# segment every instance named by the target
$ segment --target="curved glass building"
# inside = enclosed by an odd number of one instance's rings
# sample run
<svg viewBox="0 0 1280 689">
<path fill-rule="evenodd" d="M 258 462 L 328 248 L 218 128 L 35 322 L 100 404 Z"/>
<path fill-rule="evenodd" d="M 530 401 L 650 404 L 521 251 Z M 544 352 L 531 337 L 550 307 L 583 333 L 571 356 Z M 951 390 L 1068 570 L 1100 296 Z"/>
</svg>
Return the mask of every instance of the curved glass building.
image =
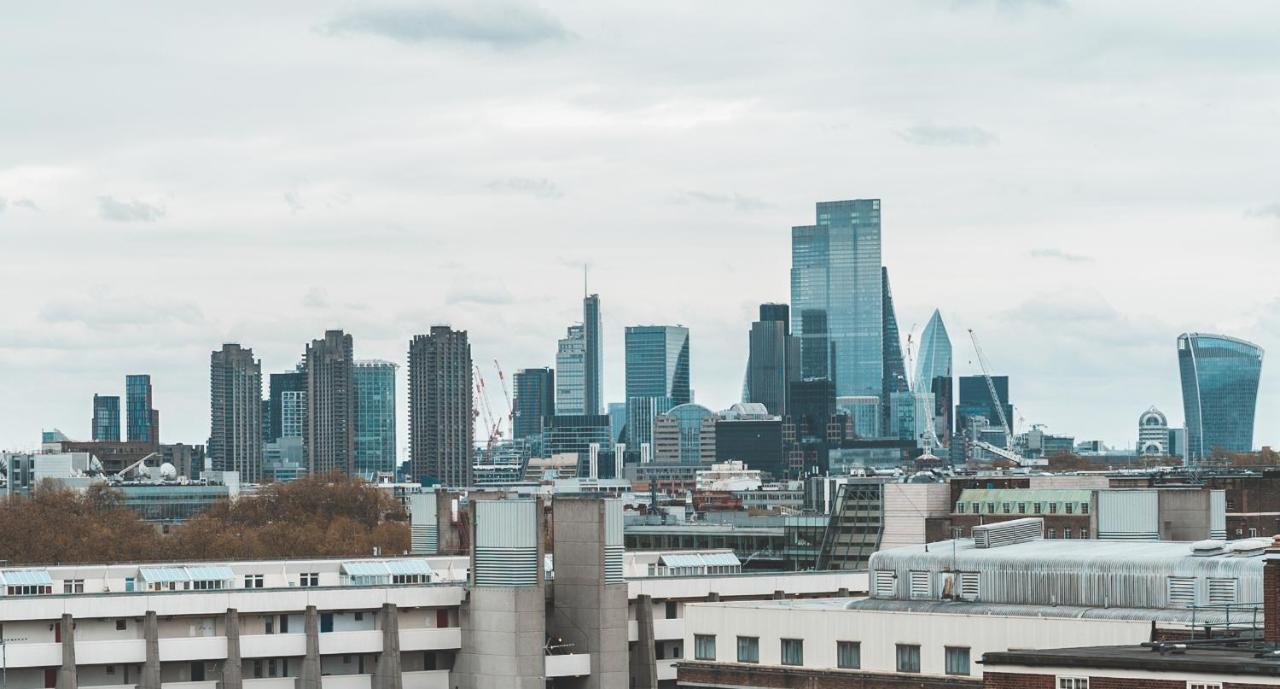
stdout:
<svg viewBox="0 0 1280 689">
<path fill-rule="evenodd" d="M 1224 335 L 1196 333 L 1184 333 L 1178 337 L 1178 355 L 1187 431 L 1188 458 L 1192 461 L 1207 459 L 1218 449 L 1230 452 L 1248 452 L 1252 450 L 1254 421 L 1263 354 L 1263 349 L 1254 344 Z"/>
<path fill-rule="evenodd" d="M 935 309 L 922 334 L 914 373 L 913 390 L 919 394 L 928 393 L 933 395 L 934 402 L 933 417 L 937 439 L 944 445 L 949 445 L 949 433 L 952 423 L 953 386 L 952 369 L 953 350 L 947 330 L 939 311 Z"/>
</svg>

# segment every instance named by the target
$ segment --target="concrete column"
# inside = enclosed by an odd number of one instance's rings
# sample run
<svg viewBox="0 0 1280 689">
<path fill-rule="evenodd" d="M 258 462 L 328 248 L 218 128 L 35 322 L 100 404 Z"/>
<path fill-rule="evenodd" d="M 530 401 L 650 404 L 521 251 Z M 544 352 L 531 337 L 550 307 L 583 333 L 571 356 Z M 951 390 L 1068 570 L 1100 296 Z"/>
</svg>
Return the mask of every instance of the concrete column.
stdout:
<svg viewBox="0 0 1280 689">
<path fill-rule="evenodd" d="M 140 680 L 139 689 L 161 689 L 158 635 L 158 622 L 156 612 L 150 609 L 146 614 L 144 620 L 145 660 Z"/>
<path fill-rule="evenodd" d="M 382 634 L 382 650 L 378 656 L 376 667 L 373 678 L 373 689 L 402 689 L 403 685 L 401 672 L 398 618 L 398 609 L 396 605 L 391 603 L 385 603 L 381 609 L 379 617 Z"/>
<path fill-rule="evenodd" d="M 319 651 L 319 618 L 316 607 L 312 605 L 308 605 L 305 610 L 304 620 L 305 644 L 305 654 L 297 681 L 297 689 L 321 689 L 321 673 Z"/>
<path fill-rule="evenodd" d="M 223 664 L 221 678 L 218 685 L 218 689 L 243 689 L 242 660 L 240 646 L 239 618 L 237 609 L 228 609 L 225 615 L 224 630 L 227 641 L 227 656 Z"/>
<path fill-rule="evenodd" d="M 74 632 L 74 620 L 71 614 L 63 614 L 60 621 L 62 660 L 56 679 L 56 689 L 77 689 L 78 681 L 75 652 Z"/>
<path fill-rule="evenodd" d="M 655 636 L 652 598 L 648 595 L 642 594 L 637 596 L 635 603 L 638 634 L 632 653 L 630 668 L 633 689 L 657 689 Z"/>
</svg>

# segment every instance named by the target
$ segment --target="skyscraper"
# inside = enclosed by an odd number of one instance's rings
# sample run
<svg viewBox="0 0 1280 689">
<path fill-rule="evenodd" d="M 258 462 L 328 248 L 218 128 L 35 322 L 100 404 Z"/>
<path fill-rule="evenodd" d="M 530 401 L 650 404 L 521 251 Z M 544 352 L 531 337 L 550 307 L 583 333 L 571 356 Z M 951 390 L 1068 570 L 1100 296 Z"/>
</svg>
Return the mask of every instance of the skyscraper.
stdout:
<svg viewBox="0 0 1280 689">
<path fill-rule="evenodd" d="M 305 392 L 307 388 L 307 378 L 304 364 L 300 363 L 294 371 L 269 374 L 269 405 L 270 413 L 269 420 L 264 423 L 270 427 L 269 440 L 277 440 L 284 435 L 285 422 L 283 418 L 286 393 L 302 393 L 301 399 L 305 400 Z M 300 437 L 302 435 L 300 427 L 296 435 Z M 298 399 L 296 395 L 293 399 Z"/>
<path fill-rule="evenodd" d="M 556 364 L 555 408 L 557 413 L 563 415 L 586 415 L 586 367 L 587 354 L 585 330 L 584 325 L 576 324 L 569 327 L 565 338 L 558 341 Z"/>
<path fill-rule="evenodd" d="M 791 309 L 793 330 L 800 339 L 802 376 L 806 378 L 825 378 L 835 381 L 838 396 L 882 396 L 884 392 L 884 317 L 881 260 L 881 212 L 879 199 L 818 202 L 816 225 L 792 227 Z"/>
<path fill-rule="evenodd" d="M 354 362 L 353 373 L 356 392 L 355 455 L 355 470 L 357 474 L 368 477 L 379 472 L 394 472 L 396 467 L 396 443 L 395 382 L 396 364 L 378 360 L 363 360 Z"/>
<path fill-rule="evenodd" d="M 93 400 L 92 441 L 120 442 L 120 396 L 105 396 L 95 394 Z"/>
<path fill-rule="evenodd" d="M 1194 462 L 1211 458 L 1215 450 L 1230 452 L 1250 452 L 1253 447 L 1254 420 L 1261 369 L 1264 352 L 1260 347 L 1246 341 L 1222 335 L 1197 333 L 1184 333 L 1178 337 L 1178 354 L 1184 410 L 1186 422 L 1188 459 Z"/>
<path fill-rule="evenodd" d="M 447 326 L 433 326 L 428 335 L 414 335 L 409 347 L 409 384 L 411 475 L 414 480 L 433 479 L 447 486 L 465 487 L 472 485 L 473 411 L 473 366 L 467 332 L 453 330 Z"/>
<path fill-rule="evenodd" d="M 126 375 L 126 421 L 127 441 L 148 443 L 159 447 L 159 430 L 158 411 L 153 408 L 151 377 L 145 374 Z"/>
<path fill-rule="evenodd" d="M 313 474 L 337 471 L 349 474 L 354 472 L 356 397 L 353 367 L 353 338 L 341 330 L 328 330 L 322 339 L 314 340 L 306 349 L 304 367 L 307 381 L 304 432 L 308 470 Z"/>
<path fill-rule="evenodd" d="M 233 343 L 223 344 L 221 350 L 212 352 L 210 362 L 210 402 L 211 426 L 206 456 L 216 471 L 237 471 L 245 483 L 256 483 L 262 480 L 262 381 L 260 364 L 254 357 L 252 350 Z"/>
<path fill-rule="evenodd" d="M 974 417 L 983 417 L 991 428 L 999 429 L 1001 425 L 999 412 L 994 405 L 984 375 L 960 376 L 959 381 L 959 398 L 956 410 L 956 422 L 955 433 L 962 434 L 966 432 L 970 419 Z M 1014 422 L 1013 408 L 1009 401 L 1009 378 L 1005 376 L 990 376 L 1006 420 L 1011 426 Z"/>
<path fill-rule="evenodd" d="M 789 307 L 785 304 L 761 304 L 759 311 L 759 320 L 753 323 L 749 335 L 749 353 L 745 401 L 763 404 L 771 414 L 786 415 L 790 383 L 799 379 L 800 369 L 800 348 L 797 340 L 790 332 Z"/>
<path fill-rule="evenodd" d="M 883 374 L 881 400 L 880 404 L 882 417 L 879 428 L 886 435 L 891 425 L 890 420 L 894 406 L 892 395 L 896 393 L 905 393 L 910 389 L 905 367 L 899 331 L 891 293 L 887 269 L 882 266 L 882 324 L 883 348 Z"/>
<path fill-rule="evenodd" d="M 933 420 L 935 433 L 942 444 L 948 446 L 952 426 L 951 421 L 953 402 L 952 346 L 946 328 L 939 311 L 935 309 L 922 334 L 912 387 L 914 391 L 932 393 L 934 400 Z"/>
<path fill-rule="evenodd" d="M 584 370 L 583 376 L 584 400 L 584 413 L 588 415 L 597 415 L 603 413 L 604 402 L 602 386 L 603 375 L 602 346 L 602 330 L 599 294 L 590 294 L 583 299 Z"/>
<path fill-rule="evenodd" d="M 654 419 L 659 414 L 691 401 L 689 354 L 689 330 L 682 326 L 632 326 L 625 329 L 625 380 L 628 414 L 627 443 L 638 451 L 642 444 L 651 443 Z"/>
<path fill-rule="evenodd" d="M 555 372 L 549 368 L 527 368 L 516 372 L 514 376 L 514 417 L 512 421 L 512 437 L 516 440 L 535 440 L 540 438 L 544 427 L 548 424 L 551 417 L 555 415 Z"/>
</svg>

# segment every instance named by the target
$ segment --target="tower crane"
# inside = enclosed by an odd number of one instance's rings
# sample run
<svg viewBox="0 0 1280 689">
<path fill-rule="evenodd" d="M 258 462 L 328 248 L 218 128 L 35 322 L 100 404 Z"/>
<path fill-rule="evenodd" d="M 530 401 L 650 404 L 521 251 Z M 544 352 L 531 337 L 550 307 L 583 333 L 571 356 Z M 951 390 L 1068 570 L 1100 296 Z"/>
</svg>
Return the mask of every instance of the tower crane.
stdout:
<svg viewBox="0 0 1280 689">
<path fill-rule="evenodd" d="M 1013 442 L 1012 431 L 989 372 L 989 366 L 973 329 L 968 329 L 969 334 L 992 401 L 1003 430 L 1005 438 L 1005 447 L 1001 448 L 974 437 L 972 442 L 979 447 L 991 453 L 1013 462 L 1018 466 L 1023 466 L 1027 460 L 1012 450 Z"/>
<path fill-rule="evenodd" d="M 480 402 L 480 409 L 483 414 L 487 436 L 484 457 L 487 462 L 491 462 L 493 449 L 501 432 L 501 421 L 495 419 L 488 401 L 485 383 L 478 366 L 473 365 L 475 380 L 475 390 Z"/>
<path fill-rule="evenodd" d="M 514 411 L 512 400 L 505 378 L 503 371 L 497 359 L 494 359 L 494 363 L 500 382 L 501 387 L 507 406 L 506 418 L 509 429 L 513 427 Z"/>
</svg>

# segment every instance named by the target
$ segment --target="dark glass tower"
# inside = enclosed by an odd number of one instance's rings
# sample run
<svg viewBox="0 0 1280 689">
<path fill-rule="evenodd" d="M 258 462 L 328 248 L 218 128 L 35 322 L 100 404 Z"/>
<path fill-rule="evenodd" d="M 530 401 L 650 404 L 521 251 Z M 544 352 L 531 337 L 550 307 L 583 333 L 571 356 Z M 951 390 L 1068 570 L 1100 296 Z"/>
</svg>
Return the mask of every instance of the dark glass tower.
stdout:
<svg viewBox="0 0 1280 689">
<path fill-rule="evenodd" d="M 396 364 L 378 360 L 355 361 L 353 369 L 353 377 L 356 391 L 355 458 L 355 473 L 368 478 L 378 472 L 385 473 L 394 472 L 396 467 L 396 434 L 395 393 Z"/>
<path fill-rule="evenodd" d="M 956 422 L 955 433 L 961 434 L 965 433 L 970 418 L 980 416 L 985 418 L 990 427 L 1000 428 L 1000 416 L 992 401 L 989 389 L 984 376 L 977 376 L 960 376 L 959 381 L 959 397 L 956 410 Z M 1013 425 L 1013 408 L 1009 401 L 1009 380 L 1007 376 L 990 376 L 1006 418 Z"/>
<path fill-rule="evenodd" d="M 1195 333 L 1184 333 L 1178 337 L 1178 354 L 1187 436 L 1188 459 L 1198 461 L 1211 458 L 1216 450 L 1228 452 L 1248 452 L 1252 450 L 1257 397 L 1264 351 L 1260 347 L 1246 341 L 1222 335 Z"/>
<path fill-rule="evenodd" d="M 587 415 L 596 415 L 604 413 L 604 404 L 602 390 L 603 369 L 602 356 L 602 330 L 600 300 L 596 293 L 584 297 L 583 308 L 583 320 L 585 352 L 583 369 L 584 387 L 584 409 Z"/>
<path fill-rule="evenodd" d="M 513 440 L 535 440 L 540 438 L 543 430 L 548 424 L 551 417 L 555 415 L 554 395 L 555 387 L 555 374 L 552 368 L 528 368 L 516 372 L 514 376 L 514 417 L 512 421 Z"/>
<path fill-rule="evenodd" d="M 787 304 L 761 304 L 759 320 L 752 324 L 749 336 L 749 354 L 745 401 L 764 404 L 771 414 L 786 415 L 790 383 L 799 379 L 799 343 L 790 331 L 789 308 Z"/>
<path fill-rule="evenodd" d="M 120 442 L 120 396 L 104 396 L 95 394 L 93 401 L 92 441 Z"/>
<path fill-rule="evenodd" d="M 155 446 L 159 446 L 159 428 L 158 411 L 153 408 L 151 377 L 145 374 L 126 375 L 126 421 L 127 441 L 132 442 L 147 443 Z"/>
<path fill-rule="evenodd" d="M 300 365 L 297 370 L 291 372 L 277 373 L 270 374 L 269 379 L 269 418 L 265 425 L 269 426 L 268 442 L 279 440 L 286 425 L 282 417 L 285 393 L 305 393 L 307 388 L 307 378 L 305 372 L 305 366 Z"/>
<path fill-rule="evenodd" d="M 893 393 L 900 393 L 910 391 L 907 377 L 896 316 L 891 293 L 887 268 L 882 267 L 882 323 L 883 345 L 883 375 L 881 399 L 881 416 L 880 429 L 882 435 L 887 435 L 890 427 L 889 417 L 892 408 L 891 397 Z"/>
</svg>

